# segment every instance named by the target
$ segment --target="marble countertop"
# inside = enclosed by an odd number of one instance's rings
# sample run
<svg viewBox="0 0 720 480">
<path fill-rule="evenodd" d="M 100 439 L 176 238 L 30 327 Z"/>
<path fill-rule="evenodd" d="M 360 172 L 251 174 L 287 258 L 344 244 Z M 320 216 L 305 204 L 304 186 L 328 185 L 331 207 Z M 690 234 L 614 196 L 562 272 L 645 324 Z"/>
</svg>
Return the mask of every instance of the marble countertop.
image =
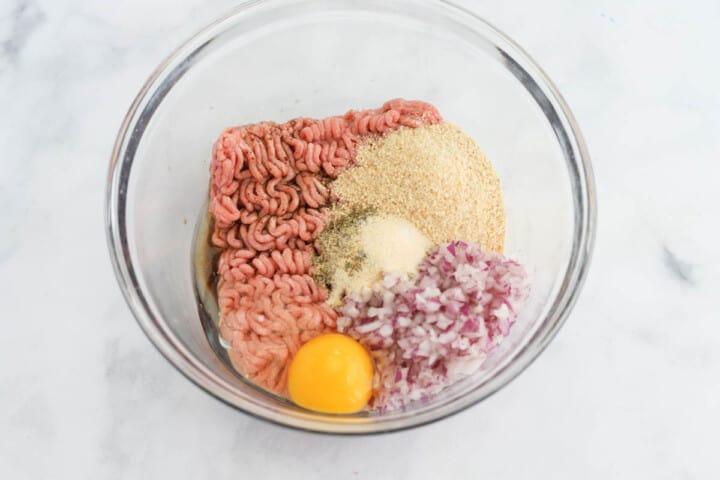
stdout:
<svg viewBox="0 0 720 480">
<path fill-rule="evenodd" d="M 76 0 L 3 0 L 0 5 L 0 290 L 3 329 L 0 335 L 0 479 L 84 478 L 300 478 L 685 479 L 718 478 L 720 414 L 720 246 L 720 161 L 720 67 L 718 63 L 720 4 L 716 1 L 462 1 L 521 43 L 557 83 L 577 116 L 594 160 L 600 211 L 595 258 L 584 292 L 565 327 L 543 355 L 515 381 L 482 404 L 446 420 L 419 429 L 375 437 L 342 438 L 291 431 L 243 415 L 218 402 L 183 378 L 157 353 L 135 323 L 120 294 L 108 258 L 103 227 L 105 175 L 114 138 L 127 107 L 151 70 L 174 46 L 236 2 L 228 0 L 162 0 L 115 2 Z"/>
</svg>

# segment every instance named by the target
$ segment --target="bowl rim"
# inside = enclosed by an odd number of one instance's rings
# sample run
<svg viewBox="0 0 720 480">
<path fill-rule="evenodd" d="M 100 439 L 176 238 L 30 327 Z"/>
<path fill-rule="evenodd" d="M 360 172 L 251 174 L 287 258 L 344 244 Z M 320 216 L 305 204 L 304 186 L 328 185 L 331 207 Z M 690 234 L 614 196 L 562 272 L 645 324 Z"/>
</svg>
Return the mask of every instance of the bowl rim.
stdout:
<svg viewBox="0 0 720 480">
<path fill-rule="evenodd" d="M 119 129 L 112 152 L 108 173 L 105 200 L 105 231 L 111 261 L 119 286 L 134 317 L 153 345 L 176 369 L 197 386 L 229 406 L 258 418 L 283 426 L 306 431 L 337 434 L 377 434 L 413 428 L 446 418 L 475 405 L 504 387 L 534 362 L 562 327 L 576 302 L 588 272 L 595 240 L 597 211 L 595 187 L 589 153 L 578 125 L 568 105 L 552 81 L 528 53 L 507 35 L 473 12 L 446 0 L 423 0 L 427 4 L 446 9 L 479 25 L 505 44 L 502 52 L 512 64 L 518 59 L 534 70 L 528 78 L 545 89 L 540 95 L 552 102 L 562 128 L 574 157 L 574 163 L 568 160 L 568 168 L 575 166 L 573 196 L 576 221 L 572 253 L 562 283 L 568 287 L 559 290 L 552 308 L 542 323 L 550 325 L 537 339 L 538 331 L 489 382 L 490 387 L 480 392 L 476 391 L 419 415 L 371 423 L 334 423 L 314 419 L 315 414 L 288 416 L 269 408 L 237 398 L 229 385 L 222 381 L 193 356 L 185 346 L 154 315 L 140 284 L 130 252 L 125 214 L 127 183 L 135 152 L 147 124 L 139 124 L 141 134 L 136 139 L 137 123 L 150 108 L 150 119 L 169 89 L 156 89 L 169 74 L 176 73 L 174 68 L 210 38 L 232 25 L 234 20 L 258 5 L 283 2 L 283 0 L 247 0 L 209 24 L 180 45 L 156 67 L 132 102 Z M 553 125 L 558 136 L 558 125 Z"/>
</svg>

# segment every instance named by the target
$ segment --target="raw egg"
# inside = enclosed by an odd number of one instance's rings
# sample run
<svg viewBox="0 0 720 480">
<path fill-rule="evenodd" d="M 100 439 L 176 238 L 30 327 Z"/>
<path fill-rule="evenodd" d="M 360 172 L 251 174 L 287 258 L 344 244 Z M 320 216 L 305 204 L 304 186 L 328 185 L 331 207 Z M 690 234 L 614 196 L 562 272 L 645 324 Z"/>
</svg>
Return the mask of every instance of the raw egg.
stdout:
<svg viewBox="0 0 720 480">
<path fill-rule="evenodd" d="M 302 407 L 321 412 L 342 414 L 357 412 L 365 407 L 372 393 L 373 364 L 369 354 L 365 348 L 349 336 L 334 333 L 318 336 L 304 344 L 298 351 L 291 362 L 288 373 L 288 389 L 291 400 Z"/>
</svg>

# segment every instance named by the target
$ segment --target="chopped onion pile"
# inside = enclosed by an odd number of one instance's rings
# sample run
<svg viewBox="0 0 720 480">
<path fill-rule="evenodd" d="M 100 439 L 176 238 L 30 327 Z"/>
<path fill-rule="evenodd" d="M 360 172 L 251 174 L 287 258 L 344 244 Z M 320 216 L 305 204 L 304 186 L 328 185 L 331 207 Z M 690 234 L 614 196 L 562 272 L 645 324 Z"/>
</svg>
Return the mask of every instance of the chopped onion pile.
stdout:
<svg viewBox="0 0 720 480">
<path fill-rule="evenodd" d="M 347 333 L 369 349 L 376 363 L 375 394 L 371 407 L 384 410 L 400 407 L 411 401 L 427 398 L 439 392 L 446 386 L 476 371 L 488 354 L 508 333 L 529 291 L 526 272 L 520 264 L 501 255 L 483 252 L 479 244 L 457 241 L 434 247 L 420 265 L 418 277 L 410 279 L 404 274 L 386 274 L 373 290 L 346 296 L 337 324 L 340 332 Z"/>
</svg>

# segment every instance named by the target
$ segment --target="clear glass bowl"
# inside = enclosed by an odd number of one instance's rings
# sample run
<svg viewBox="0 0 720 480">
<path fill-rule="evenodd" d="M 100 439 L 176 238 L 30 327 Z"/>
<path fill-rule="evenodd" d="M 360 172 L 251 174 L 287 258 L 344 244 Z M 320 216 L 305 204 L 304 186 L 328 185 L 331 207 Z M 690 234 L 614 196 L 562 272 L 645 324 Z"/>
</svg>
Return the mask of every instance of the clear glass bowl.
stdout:
<svg viewBox="0 0 720 480">
<path fill-rule="evenodd" d="M 398 430 L 438 420 L 479 402 L 509 382 L 533 361 L 556 334 L 574 304 L 587 270 L 594 236 L 595 198 L 589 157 L 572 114 L 551 81 L 518 45 L 486 22 L 471 13 L 443 1 L 387 0 L 269 0 L 248 2 L 198 33 L 159 66 L 134 100 L 120 130 L 111 160 L 106 208 L 109 248 L 121 289 L 141 327 L 160 352 L 188 378 L 218 398 L 240 410 L 283 425 L 322 432 L 365 433 Z M 207 197 L 212 144 L 224 127 L 266 120 L 282 121 L 299 116 L 324 117 L 356 108 L 373 108 L 394 97 L 426 100 L 437 106 L 445 118 L 460 126 L 477 141 L 493 163 L 502 181 L 508 221 L 507 252 L 524 262 L 532 277 L 532 295 L 507 340 L 475 375 L 448 388 L 439 396 L 398 411 L 339 416 L 311 412 L 269 395 L 238 378 L 211 346 L 194 292 L 192 244 L 196 223 Z"/>
</svg>

